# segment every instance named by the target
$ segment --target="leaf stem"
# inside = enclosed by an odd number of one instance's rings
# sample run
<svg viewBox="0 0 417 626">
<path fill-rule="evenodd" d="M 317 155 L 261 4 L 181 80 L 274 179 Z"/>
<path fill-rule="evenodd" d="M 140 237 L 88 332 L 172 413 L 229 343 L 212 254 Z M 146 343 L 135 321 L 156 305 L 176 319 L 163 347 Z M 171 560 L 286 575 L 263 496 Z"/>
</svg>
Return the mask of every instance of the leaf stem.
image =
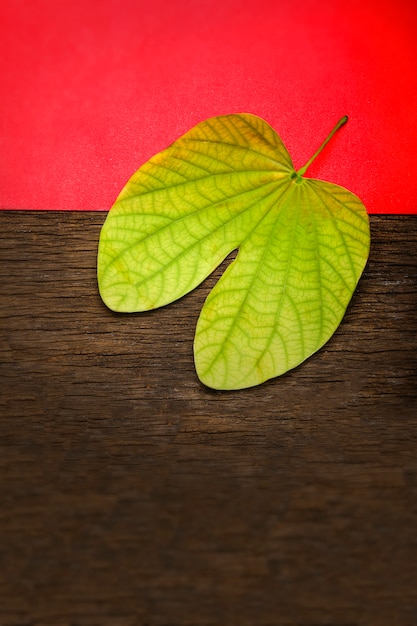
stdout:
<svg viewBox="0 0 417 626">
<path fill-rule="evenodd" d="M 297 171 L 297 177 L 303 176 L 308 168 L 314 160 L 320 153 L 322 150 L 332 138 L 335 133 L 348 121 L 348 116 L 346 115 L 341 118 L 328 136 L 319 148 L 315 153 L 308 161 L 304 166 Z"/>
</svg>

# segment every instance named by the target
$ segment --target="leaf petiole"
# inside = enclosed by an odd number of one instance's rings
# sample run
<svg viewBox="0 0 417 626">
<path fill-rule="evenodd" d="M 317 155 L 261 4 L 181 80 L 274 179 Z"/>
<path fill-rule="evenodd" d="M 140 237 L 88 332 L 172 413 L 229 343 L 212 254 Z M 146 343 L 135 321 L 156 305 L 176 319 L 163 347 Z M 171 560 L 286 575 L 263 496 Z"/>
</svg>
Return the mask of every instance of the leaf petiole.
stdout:
<svg viewBox="0 0 417 626">
<path fill-rule="evenodd" d="M 341 118 L 328 136 L 319 148 L 315 153 L 308 161 L 305 165 L 296 172 L 297 178 L 303 176 L 308 168 L 315 159 L 320 153 L 327 144 L 332 138 L 337 131 L 348 121 L 348 116 L 346 115 Z"/>
</svg>

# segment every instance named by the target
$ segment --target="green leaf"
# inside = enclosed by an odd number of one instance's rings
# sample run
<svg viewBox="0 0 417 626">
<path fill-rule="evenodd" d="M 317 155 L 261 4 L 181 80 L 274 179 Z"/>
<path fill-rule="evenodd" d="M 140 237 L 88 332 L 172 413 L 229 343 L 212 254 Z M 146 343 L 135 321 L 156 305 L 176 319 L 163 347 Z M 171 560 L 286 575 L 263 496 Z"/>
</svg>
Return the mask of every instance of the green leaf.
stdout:
<svg viewBox="0 0 417 626">
<path fill-rule="evenodd" d="M 309 162 L 297 172 L 285 147 L 275 131 L 263 120 L 249 113 L 212 118 L 197 125 L 165 150 L 150 159 L 129 180 L 110 211 L 101 231 L 98 258 L 98 279 L 100 294 L 108 307 L 119 312 L 143 311 L 166 305 L 194 289 L 235 249 L 239 250 L 237 257 L 229 266 L 206 300 L 197 323 L 194 352 L 197 373 L 203 384 L 216 389 L 239 389 L 259 384 L 298 365 L 326 343 L 340 323 L 366 263 L 370 242 L 369 223 L 365 207 L 355 195 L 337 185 L 303 177 L 308 166 L 347 118 L 342 119 Z"/>
</svg>

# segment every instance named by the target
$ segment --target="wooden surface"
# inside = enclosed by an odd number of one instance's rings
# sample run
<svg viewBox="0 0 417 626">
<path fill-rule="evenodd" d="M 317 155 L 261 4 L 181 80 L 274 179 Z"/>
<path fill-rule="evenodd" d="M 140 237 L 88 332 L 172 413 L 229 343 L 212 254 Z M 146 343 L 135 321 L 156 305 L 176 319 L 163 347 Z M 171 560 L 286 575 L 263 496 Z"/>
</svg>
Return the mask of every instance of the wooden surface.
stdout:
<svg viewBox="0 0 417 626">
<path fill-rule="evenodd" d="M 1 212 L 0 217 L 0 361 L 1 365 L 0 478 L 0 626 L 229 626 L 413 626 L 417 624 L 417 414 L 416 366 L 417 328 L 417 217 L 371 216 L 372 248 L 370 260 L 340 329 L 320 352 L 291 373 L 254 389 L 227 393 L 208 390 L 197 381 L 192 360 L 192 340 L 198 313 L 215 277 L 175 304 L 147 314 L 118 316 L 105 308 L 98 295 L 95 274 L 97 241 L 104 213 Z"/>
</svg>

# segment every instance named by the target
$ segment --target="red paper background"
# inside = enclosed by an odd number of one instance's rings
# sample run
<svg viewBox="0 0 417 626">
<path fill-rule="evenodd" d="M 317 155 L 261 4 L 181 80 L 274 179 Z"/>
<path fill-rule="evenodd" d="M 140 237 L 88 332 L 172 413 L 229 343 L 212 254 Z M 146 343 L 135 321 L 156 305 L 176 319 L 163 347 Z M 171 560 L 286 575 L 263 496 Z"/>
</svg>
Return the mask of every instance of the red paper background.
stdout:
<svg viewBox="0 0 417 626">
<path fill-rule="evenodd" d="M 264 118 L 277 130 L 292 155 L 296 167 L 301 167 L 311 156 L 339 118 L 348 113 L 350 119 L 308 171 L 308 175 L 341 184 L 360 196 L 370 213 L 417 213 L 417 7 L 415 0 L 200 0 L 27 0 L 0 0 L 0 207 L 12 209 L 60 209 L 107 210 L 130 175 L 153 154 L 161 150 L 196 123 L 210 116 L 235 112 L 251 112 Z"/>
</svg>

